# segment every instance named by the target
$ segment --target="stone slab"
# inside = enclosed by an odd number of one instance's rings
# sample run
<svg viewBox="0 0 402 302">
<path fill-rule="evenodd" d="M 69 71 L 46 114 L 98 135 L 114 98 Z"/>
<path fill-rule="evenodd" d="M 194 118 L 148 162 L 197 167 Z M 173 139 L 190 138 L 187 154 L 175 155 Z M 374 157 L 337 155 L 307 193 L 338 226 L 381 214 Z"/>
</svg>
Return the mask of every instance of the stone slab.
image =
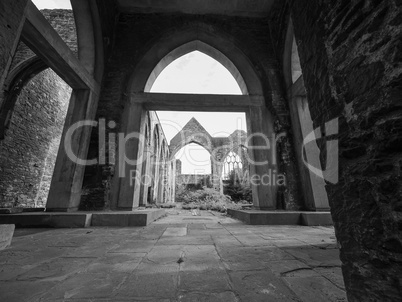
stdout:
<svg viewBox="0 0 402 302">
<path fill-rule="evenodd" d="M 92 213 L 51 213 L 31 212 L 33 213 L 4 214 L 0 215 L 0 223 L 5 224 L 15 224 L 16 227 L 44 227 L 67 228 L 79 228 L 90 227 Z"/>
<path fill-rule="evenodd" d="M 0 224 L 0 250 L 2 250 L 6 248 L 11 245 L 11 242 L 13 237 L 15 226 L 14 224 Z"/>
<path fill-rule="evenodd" d="M 148 227 L 99 227 L 80 229 L 16 229 L 11 247 L 0 252 L 0 289 L 0 301 L 75 301 L 209 301 L 213 302 L 248 301 L 346 301 L 339 257 L 339 249 L 330 247 L 328 239 L 334 235 L 334 227 L 282 226 L 251 226 L 224 215 L 201 211 L 203 217 L 212 218 L 203 222 L 205 229 L 191 229 L 189 224 L 180 227 L 170 223 L 192 217 L 190 211 L 182 211 L 178 214 L 168 215 Z M 183 233 L 187 225 L 187 231 L 200 231 L 196 235 L 174 236 Z M 218 225 L 226 231 L 225 235 L 221 235 Z M 218 235 L 211 235 L 211 231 L 219 231 Z"/>
<path fill-rule="evenodd" d="M 23 212 L 21 208 L 0 208 L 0 214 L 8 214 L 21 213 Z"/>
<path fill-rule="evenodd" d="M 162 236 L 171 236 L 175 237 L 180 236 L 186 236 L 187 234 L 187 228 L 185 227 L 168 227 L 165 231 Z"/>
<path fill-rule="evenodd" d="M 301 221 L 302 225 L 308 226 L 329 225 L 333 225 L 332 217 L 330 212 L 303 212 L 305 213 L 301 213 Z"/>
<path fill-rule="evenodd" d="M 162 216 L 166 215 L 166 211 L 162 209 L 152 209 L 148 210 L 131 211 L 113 212 L 101 212 L 92 214 L 92 226 L 118 226 L 122 227 L 133 226 L 146 226 Z"/>
<path fill-rule="evenodd" d="M 26 212 L 44 212 L 45 210 L 45 208 L 20 208 L 16 207 L 14 208 L 0 208 L 0 214 L 12 214 Z"/>
<path fill-rule="evenodd" d="M 239 210 L 227 209 L 228 215 L 229 215 L 246 223 L 252 225 L 304 225 L 308 226 L 323 225 L 333 225 L 333 224 L 330 212 L 311 212 L 289 211 L 273 211 L 251 210 Z"/>
<path fill-rule="evenodd" d="M 228 209 L 228 214 L 233 217 L 251 225 L 296 225 L 300 224 L 300 212 L 271 211 L 253 210 L 238 210 Z"/>
<path fill-rule="evenodd" d="M 45 212 L 46 209 L 42 207 L 38 208 L 24 208 L 23 207 L 22 212 Z"/>
</svg>

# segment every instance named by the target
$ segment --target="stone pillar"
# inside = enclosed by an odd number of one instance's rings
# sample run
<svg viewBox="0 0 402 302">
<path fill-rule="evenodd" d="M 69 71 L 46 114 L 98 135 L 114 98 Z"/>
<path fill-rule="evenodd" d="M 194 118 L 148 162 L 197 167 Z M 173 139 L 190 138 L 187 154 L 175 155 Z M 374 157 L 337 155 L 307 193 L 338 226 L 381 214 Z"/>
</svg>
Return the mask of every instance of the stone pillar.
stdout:
<svg viewBox="0 0 402 302">
<path fill-rule="evenodd" d="M 142 167 L 141 180 L 140 178 L 141 184 L 141 188 L 139 198 L 139 206 L 145 206 L 147 203 L 147 195 L 149 183 L 147 182 L 150 182 L 149 173 L 150 154 L 149 145 L 147 141 L 144 146 L 143 156 L 145 157 L 143 164 L 142 162 Z"/>
<path fill-rule="evenodd" d="M 78 209 L 81 196 L 82 185 L 85 168 L 85 162 L 88 150 L 92 128 L 91 125 L 78 124 L 77 122 L 88 121 L 94 121 L 99 96 L 92 91 L 86 90 L 73 90 L 71 97 L 59 148 L 46 207 L 46 211 L 73 211 Z M 75 130 L 71 133 L 71 127 L 75 125 Z M 69 148 L 71 154 L 66 154 Z M 91 159 L 96 161 L 98 159 Z"/>
<path fill-rule="evenodd" d="M 145 139 L 146 135 L 145 130 L 146 132 L 146 111 L 139 108 L 137 110 L 137 114 L 140 114 L 140 124 L 139 129 L 140 127 L 139 133 L 141 133 L 140 138 L 138 144 L 138 150 L 136 155 L 133 153 L 130 155 L 138 159 L 135 168 L 135 178 L 131 180 L 131 185 L 135 186 L 134 187 L 133 207 L 138 207 L 141 203 L 141 191 L 143 188 L 143 171 L 146 171 L 147 159 L 149 151 L 147 152 L 148 148 L 147 143 Z M 135 152 L 135 148 L 132 148 L 126 152 Z M 137 142 L 137 139 L 132 139 L 134 144 Z M 138 125 L 134 126 L 138 128 Z"/>
<path fill-rule="evenodd" d="M 149 188 L 152 184 L 152 163 L 151 152 L 152 148 L 151 145 L 148 145 L 148 147 L 146 151 L 146 168 L 145 170 L 146 180 L 144 183 L 144 189 L 143 204 L 145 205 L 149 202 L 148 197 L 148 192 Z"/>
<path fill-rule="evenodd" d="M 292 16 L 311 116 L 314 123 L 314 128 L 321 127 L 323 137 L 319 145 L 327 150 L 331 143 L 339 142 L 339 158 L 333 156 L 333 160 L 339 159 L 339 168 L 327 173 L 326 187 L 342 263 L 342 269 L 348 301 L 402 301 L 401 285 L 402 275 L 401 201 L 402 183 L 401 173 L 402 143 L 402 116 L 401 112 L 402 78 L 402 58 L 401 27 L 402 1 L 309 1 L 293 1 Z M 334 121 L 339 123 L 338 132 L 325 126 Z M 327 165 L 332 154 L 326 151 Z M 332 176 L 339 171 L 339 180 Z"/>
<path fill-rule="evenodd" d="M 329 206 L 327 194 L 325 188 L 325 182 L 323 177 L 319 177 L 315 174 L 307 167 L 306 163 L 310 164 L 315 167 L 321 170 L 320 155 L 320 151 L 315 141 L 309 143 L 303 146 L 303 141 L 313 130 L 313 122 L 311 118 L 307 99 L 305 95 L 305 90 L 302 76 L 291 86 L 289 93 L 289 100 L 290 115 L 292 123 L 293 136 L 297 160 L 301 178 L 302 185 L 301 186 L 304 196 L 305 205 L 306 209 L 314 211 L 329 211 Z"/>
<path fill-rule="evenodd" d="M 27 6 L 28 0 L 2 0 L 0 3 L 0 41 L 1 39 L 0 49 L 0 110 L 2 109 L 4 97 L 3 94 L 3 88 L 4 82 L 7 76 L 18 44 L 25 18 L 24 14 Z"/>
<path fill-rule="evenodd" d="M 159 202 L 158 198 L 160 177 L 160 169 L 161 147 L 161 143 L 158 150 L 156 154 L 155 155 L 154 167 L 155 171 L 154 178 L 153 197 L 151 198 L 153 198 L 152 202 Z"/>
<path fill-rule="evenodd" d="M 131 210 L 139 206 L 139 202 L 140 184 L 137 180 L 138 173 L 141 173 L 143 159 L 144 144 L 144 140 L 139 138 L 145 138 L 141 133 L 145 119 L 145 112 L 141 103 L 129 102 L 126 107 L 123 119 L 125 121 L 124 130 L 124 139 L 120 133 L 118 150 L 119 157 L 117 158 L 118 162 L 118 173 L 114 176 L 119 178 L 116 182 L 116 188 L 118 188 L 118 196 L 117 205 L 118 209 L 127 210 Z M 125 162 L 125 159 L 135 161 L 134 163 Z"/>
<path fill-rule="evenodd" d="M 250 179 L 253 196 L 253 202 L 254 208 L 264 210 L 274 210 L 276 207 L 276 194 L 277 186 L 274 177 L 278 172 L 276 162 L 274 146 L 275 142 L 275 138 L 272 124 L 273 122 L 272 117 L 268 110 L 263 106 L 261 107 L 251 107 L 246 114 L 248 129 L 248 143 L 250 163 Z"/>
<path fill-rule="evenodd" d="M 171 174 L 172 179 L 171 186 L 171 190 L 172 202 L 175 202 L 176 183 L 176 179 L 177 173 L 176 174 L 177 169 L 176 166 L 177 162 L 178 161 L 173 158 L 172 161 L 173 164 Z M 181 169 L 180 170 L 181 172 Z"/>
<path fill-rule="evenodd" d="M 304 169 L 308 169 L 308 173 L 310 180 L 313 197 L 312 195 L 313 209 L 319 211 L 329 211 L 329 206 L 327 194 L 325 188 L 325 183 L 322 171 L 319 175 L 316 174 L 305 166 Z M 313 122 L 311 118 L 306 97 L 297 97 L 292 101 L 294 101 L 298 111 L 299 123 L 302 133 L 302 137 L 305 138 L 313 133 L 314 133 Z M 320 151 L 315 140 L 304 145 L 302 140 L 297 146 L 303 151 L 306 157 L 306 163 L 310 164 L 313 167 L 317 168 L 318 174 L 322 169 L 320 159 Z"/>
<path fill-rule="evenodd" d="M 162 159 L 163 154 L 162 154 L 159 165 L 160 166 L 159 171 L 159 178 L 158 189 L 157 202 L 160 203 L 164 203 L 163 195 L 165 183 L 164 184 L 165 178 L 165 163 L 164 159 Z M 163 150 L 162 151 L 163 153 Z"/>
<path fill-rule="evenodd" d="M 222 166 L 221 162 L 211 156 L 211 169 L 212 183 L 213 187 L 215 190 L 219 190 L 221 193 L 223 190 L 223 188 L 221 188 L 221 182 L 222 174 L 221 176 L 222 170 Z"/>
</svg>

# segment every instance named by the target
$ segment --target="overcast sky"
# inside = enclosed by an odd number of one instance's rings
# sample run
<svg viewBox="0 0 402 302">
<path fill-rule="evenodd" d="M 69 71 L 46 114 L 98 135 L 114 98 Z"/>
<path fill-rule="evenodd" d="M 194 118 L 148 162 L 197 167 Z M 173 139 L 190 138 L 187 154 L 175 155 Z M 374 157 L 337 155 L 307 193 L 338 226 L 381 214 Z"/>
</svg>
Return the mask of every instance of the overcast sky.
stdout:
<svg viewBox="0 0 402 302">
<path fill-rule="evenodd" d="M 34 0 L 32 1 L 38 8 L 39 9 L 57 9 L 55 8 L 64 9 L 71 9 L 71 5 L 70 0 Z"/>
</svg>

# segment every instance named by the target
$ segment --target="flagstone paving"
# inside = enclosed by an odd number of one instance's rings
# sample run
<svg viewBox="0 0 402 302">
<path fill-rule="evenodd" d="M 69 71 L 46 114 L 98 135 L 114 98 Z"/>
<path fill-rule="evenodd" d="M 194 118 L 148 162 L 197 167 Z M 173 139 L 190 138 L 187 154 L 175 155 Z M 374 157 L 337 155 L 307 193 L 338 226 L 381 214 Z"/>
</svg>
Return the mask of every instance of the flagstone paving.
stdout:
<svg viewBox="0 0 402 302">
<path fill-rule="evenodd" d="M 169 210 L 168 215 L 146 227 L 118 228 L 52 229 L 16 229 L 11 247 L 0 252 L 0 301 L 14 302 L 57 301 L 234 301 L 347 301 L 340 266 L 339 253 L 333 227 L 278 226 L 251 226 L 217 213 L 201 211 L 201 216 L 192 216 L 191 211 Z"/>
</svg>

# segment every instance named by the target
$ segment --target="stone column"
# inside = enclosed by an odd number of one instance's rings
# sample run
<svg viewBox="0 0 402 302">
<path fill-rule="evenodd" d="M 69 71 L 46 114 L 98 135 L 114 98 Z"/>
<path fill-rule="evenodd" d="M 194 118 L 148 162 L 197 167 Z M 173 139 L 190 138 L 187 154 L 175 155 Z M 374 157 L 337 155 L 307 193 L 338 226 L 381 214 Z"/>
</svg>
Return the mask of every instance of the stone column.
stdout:
<svg viewBox="0 0 402 302">
<path fill-rule="evenodd" d="M 326 190 L 325 189 L 325 184 L 324 177 L 322 172 L 318 175 L 314 173 L 305 166 L 304 165 L 304 169 L 308 169 L 308 173 L 310 180 L 313 196 L 313 208 L 318 211 L 329 211 L 329 204 Z M 313 122 L 311 118 L 306 97 L 296 97 L 293 101 L 295 102 L 297 107 L 299 120 L 299 124 L 302 132 L 302 137 L 306 138 L 309 134 L 314 133 Z M 299 145 L 295 145 L 299 148 L 305 153 L 306 157 L 306 163 L 307 163 L 318 169 L 318 171 L 322 171 L 320 159 L 320 150 L 315 140 L 304 145 L 302 140 Z"/>
<path fill-rule="evenodd" d="M 308 101 L 305 95 L 305 91 L 303 77 L 300 77 L 291 87 L 289 91 L 289 100 L 290 115 L 292 123 L 293 136 L 296 154 L 299 170 L 301 175 L 300 180 L 302 183 L 301 187 L 304 195 L 305 206 L 308 210 L 329 211 L 329 206 L 327 194 L 325 188 L 325 181 L 309 170 L 305 163 L 304 159 L 306 158 L 306 162 L 319 169 L 321 169 L 320 157 L 320 151 L 316 142 L 311 142 L 304 146 L 303 145 L 303 141 L 306 136 L 313 131 L 313 123 L 308 106 Z"/>
<path fill-rule="evenodd" d="M 147 159 L 149 151 L 147 152 L 148 148 L 147 143 L 145 139 L 146 123 L 145 125 L 146 115 L 146 111 L 139 107 L 136 114 L 140 114 L 140 127 L 139 133 L 141 133 L 140 138 L 138 144 L 138 149 L 137 154 L 132 153 L 132 156 L 136 156 L 137 160 L 137 164 L 135 168 L 135 179 L 131 179 L 131 185 L 135 186 L 134 187 L 133 207 L 137 207 L 140 205 L 141 193 L 142 187 L 144 186 L 142 177 L 143 175 L 143 171 L 146 171 Z M 135 148 L 131 149 L 126 152 L 135 152 Z M 133 139 L 135 144 L 138 139 Z M 143 168 L 144 164 L 146 166 Z M 138 125 L 135 126 L 138 127 Z"/>
<path fill-rule="evenodd" d="M 140 182 L 141 180 L 141 186 L 139 200 L 139 206 L 145 206 L 147 202 L 147 198 L 149 175 L 150 152 L 149 150 L 150 146 L 149 147 L 148 142 L 146 142 L 144 146 L 143 156 L 145 157 L 143 162 L 142 165 L 142 170 L 141 177 Z"/>
<path fill-rule="evenodd" d="M 171 174 L 172 179 L 171 186 L 171 190 L 172 202 L 175 202 L 176 183 L 176 175 L 177 177 L 176 168 L 176 163 L 177 163 L 175 159 L 173 157 L 172 162 L 173 164 Z"/>
<path fill-rule="evenodd" d="M 159 173 L 160 169 L 161 148 L 161 143 L 156 153 L 155 155 L 154 153 L 155 158 L 154 165 L 155 172 L 154 177 L 154 183 L 152 199 L 153 199 L 152 202 L 159 202 L 158 198 L 159 186 L 160 177 Z"/>
<path fill-rule="evenodd" d="M 250 166 L 250 178 L 253 195 L 253 202 L 254 208 L 264 210 L 274 210 L 276 207 L 276 192 L 277 188 L 274 177 L 278 172 L 276 162 L 274 146 L 274 133 L 272 124 L 273 122 L 270 112 L 263 106 L 259 107 L 250 107 L 246 114 L 248 129 L 248 143 Z"/>
<path fill-rule="evenodd" d="M 144 184 L 144 190 L 143 203 L 145 206 L 148 202 L 148 192 L 149 188 L 152 184 L 152 163 L 151 152 L 152 148 L 151 145 L 148 145 L 146 156 L 146 170 L 145 168 L 146 181 Z"/>
<path fill-rule="evenodd" d="M 401 200 L 402 116 L 401 112 L 402 78 L 401 68 L 402 64 L 401 21 L 402 1 L 373 1 L 361 2 L 312 0 L 308 1 L 294 1 L 291 10 L 302 70 L 314 128 L 321 127 L 322 140 L 319 145 L 326 151 L 326 187 L 342 263 L 342 270 L 348 301 L 402 301 L 401 282 L 402 263 L 401 258 Z M 339 159 L 339 167 L 328 168 L 328 164 Z M 339 157 L 331 148 L 335 143 L 339 144 Z M 338 127 L 332 127 L 336 122 Z"/>
<path fill-rule="evenodd" d="M 211 168 L 212 184 L 215 190 L 220 190 L 218 191 L 222 192 L 221 183 L 221 173 L 222 169 L 221 162 L 211 156 Z"/>
<path fill-rule="evenodd" d="M 80 201 L 83 180 L 85 168 L 85 162 L 88 150 L 92 128 L 91 126 L 96 126 L 96 124 L 82 124 L 83 121 L 94 122 L 95 115 L 99 98 L 97 94 L 88 90 L 73 90 L 70 101 L 60 145 L 54 170 L 46 208 L 47 211 L 73 211 L 78 209 Z M 97 159 L 92 159 L 92 161 L 97 161 Z"/>
<path fill-rule="evenodd" d="M 142 104 L 135 102 L 129 102 L 125 111 L 124 122 L 125 120 L 124 133 L 124 140 L 122 134 L 119 134 L 118 173 L 114 176 L 120 178 L 117 180 L 118 196 L 117 206 L 119 209 L 130 210 L 139 206 L 140 184 L 138 178 L 141 173 L 143 160 L 144 142 L 144 136 L 140 134 L 144 127 L 145 113 Z M 135 161 L 132 163 L 129 161 Z"/>
<path fill-rule="evenodd" d="M 165 163 L 163 159 L 162 161 L 162 155 L 161 158 L 159 166 L 160 166 L 159 171 L 159 178 L 158 189 L 157 202 L 160 203 L 164 203 L 163 196 L 164 187 L 164 183 L 165 177 L 164 179 L 165 171 Z M 163 153 L 163 150 L 162 151 Z"/>
</svg>

